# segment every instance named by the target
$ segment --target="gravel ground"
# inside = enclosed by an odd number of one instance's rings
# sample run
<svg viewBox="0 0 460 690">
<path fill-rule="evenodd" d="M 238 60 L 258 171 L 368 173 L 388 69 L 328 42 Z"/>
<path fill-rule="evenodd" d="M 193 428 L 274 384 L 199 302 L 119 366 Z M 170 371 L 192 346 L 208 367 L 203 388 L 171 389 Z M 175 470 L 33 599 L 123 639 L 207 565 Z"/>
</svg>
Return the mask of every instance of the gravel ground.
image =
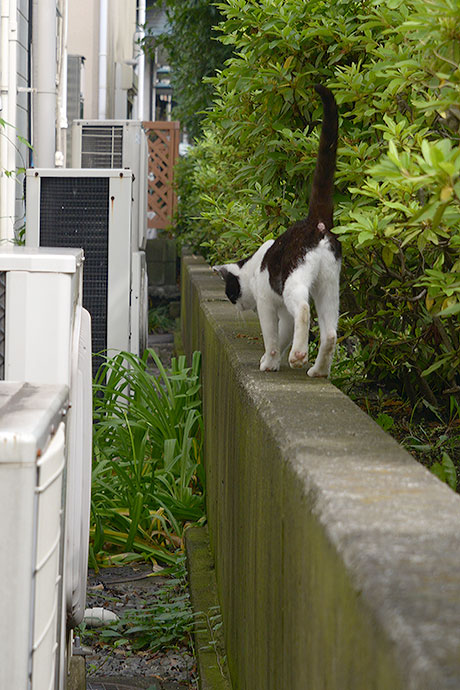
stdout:
<svg viewBox="0 0 460 690">
<path fill-rule="evenodd" d="M 195 673 L 195 661 L 189 649 L 185 647 L 160 653 L 152 653 L 148 651 L 128 652 L 122 649 L 115 649 L 98 643 L 96 637 L 82 640 L 82 645 L 91 647 L 92 653 L 86 656 L 87 682 L 87 690 L 121 690 L 127 688 L 147 688 L 151 690 L 196 690 Z M 153 577 L 145 577 L 153 571 L 151 565 L 138 565 L 106 568 L 96 573 L 89 571 L 87 607 L 104 607 L 119 615 L 129 609 L 140 609 L 151 604 L 159 590 L 168 580 L 157 575 Z"/>
</svg>

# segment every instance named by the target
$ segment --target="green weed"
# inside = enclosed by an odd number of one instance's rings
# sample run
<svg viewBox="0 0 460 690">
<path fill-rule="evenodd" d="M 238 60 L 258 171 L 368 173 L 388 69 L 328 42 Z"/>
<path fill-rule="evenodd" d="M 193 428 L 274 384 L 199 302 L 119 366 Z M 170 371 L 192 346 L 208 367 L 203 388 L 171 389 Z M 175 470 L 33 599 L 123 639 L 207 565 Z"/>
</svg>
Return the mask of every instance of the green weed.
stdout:
<svg viewBox="0 0 460 690">
<path fill-rule="evenodd" d="M 153 652 L 166 648 L 170 649 L 183 643 L 190 644 L 190 637 L 193 626 L 193 617 L 186 577 L 185 558 L 181 556 L 171 571 L 171 577 L 165 585 L 158 591 L 154 603 L 139 609 L 126 610 L 117 622 L 100 630 L 85 632 L 90 638 L 95 635 L 100 643 L 115 647 L 123 647 L 135 651 L 148 649 Z"/>
<path fill-rule="evenodd" d="M 148 349 L 141 359 L 125 351 L 108 360 L 101 366 L 94 383 L 94 448 L 90 543 L 90 564 L 97 569 L 101 565 L 124 563 L 141 558 L 171 564 L 175 562 L 177 549 L 181 549 L 184 525 L 204 521 L 204 471 L 201 463 L 202 447 L 202 423 L 200 392 L 200 353 L 194 353 L 191 367 L 186 366 L 185 357 L 173 358 L 170 370 L 166 371 L 155 352 Z M 160 374 L 154 377 L 148 369 L 152 359 Z"/>
<path fill-rule="evenodd" d="M 169 305 L 160 305 L 150 309 L 148 315 L 149 333 L 166 333 L 174 330 L 175 321 L 169 314 Z"/>
</svg>

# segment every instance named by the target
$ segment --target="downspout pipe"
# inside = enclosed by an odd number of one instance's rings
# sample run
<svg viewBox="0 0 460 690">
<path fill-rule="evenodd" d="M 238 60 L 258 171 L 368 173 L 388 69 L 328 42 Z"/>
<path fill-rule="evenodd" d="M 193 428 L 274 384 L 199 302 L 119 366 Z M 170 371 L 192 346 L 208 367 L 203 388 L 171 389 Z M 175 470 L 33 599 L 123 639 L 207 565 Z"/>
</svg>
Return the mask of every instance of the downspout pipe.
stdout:
<svg viewBox="0 0 460 690">
<path fill-rule="evenodd" d="M 98 119 L 102 120 L 106 119 L 107 109 L 107 58 L 108 36 L 108 0 L 100 0 L 99 23 L 99 80 L 98 103 Z"/>
<path fill-rule="evenodd" d="M 55 163 L 56 167 L 63 167 L 66 159 L 66 138 L 68 125 L 67 116 L 67 65 L 68 61 L 67 40 L 67 34 L 68 0 L 59 0 L 59 9 L 61 17 L 60 44 L 58 67 L 57 92 L 57 117 L 56 146 Z"/>
<path fill-rule="evenodd" d="M 138 33 L 137 35 L 139 43 L 139 54 L 137 60 L 138 91 L 137 96 L 137 111 L 136 118 L 142 121 L 144 118 L 144 100 L 145 78 L 145 53 L 143 48 L 143 44 L 145 36 L 146 12 L 146 0 L 138 0 Z"/>
<path fill-rule="evenodd" d="M 35 83 L 36 87 L 34 117 L 34 167 L 52 168 L 55 164 L 56 110 L 56 0 L 37 0 L 34 10 L 33 45 L 35 60 Z"/>
</svg>

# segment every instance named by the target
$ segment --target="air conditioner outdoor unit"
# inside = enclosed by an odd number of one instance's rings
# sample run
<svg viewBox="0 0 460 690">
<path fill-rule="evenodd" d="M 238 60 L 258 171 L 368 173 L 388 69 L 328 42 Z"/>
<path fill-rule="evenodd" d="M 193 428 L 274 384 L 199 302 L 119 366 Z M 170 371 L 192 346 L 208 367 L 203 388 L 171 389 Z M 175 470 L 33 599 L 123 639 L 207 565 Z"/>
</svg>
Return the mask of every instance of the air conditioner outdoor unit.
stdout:
<svg viewBox="0 0 460 690">
<path fill-rule="evenodd" d="M 62 522 L 66 435 L 65 415 L 68 405 L 68 390 L 66 386 L 53 385 L 41 386 L 15 382 L 0 382 L 0 591 L 0 647 L 2 660 L 0 666 L 0 687 L 13 690 L 49 690 L 63 687 L 58 679 L 62 566 L 61 556 L 63 537 Z"/>
<path fill-rule="evenodd" d="M 146 134 L 141 121 L 125 120 L 74 120 L 72 124 L 72 143 L 71 164 L 73 168 L 122 168 L 129 169 L 134 173 L 133 186 L 133 243 L 135 249 L 145 249 L 147 232 L 148 147 Z"/>
<path fill-rule="evenodd" d="M 82 247 L 85 255 L 85 278 L 83 288 L 83 306 L 91 313 L 93 354 L 105 351 L 112 355 L 121 350 L 142 354 L 147 342 L 146 314 L 147 273 L 137 250 L 133 245 L 131 229 L 132 172 L 128 170 L 52 169 L 28 169 L 26 179 L 26 245 L 30 247 Z M 93 373 L 102 359 L 95 356 L 93 363 Z"/>
<path fill-rule="evenodd" d="M 58 688 L 64 688 L 66 669 L 66 653 L 69 631 L 82 620 L 85 608 L 88 555 L 92 446 L 91 322 L 89 314 L 82 306 L 83 250 L 67 248 L 54 249 L 0 246 L 0 283 L 4 287 L 0 294 L 0 312 L 3 316 L 3 337 L 0 341 L 0 359 L 3 363 L 3 379 L 7 382 L 25 381 L 34 388 L 43 384 L 64 385 L 68 391 L 68 412 L 66 416 L 65 451 L 66 465 L 65 478 L 64 535 L 61 547 L 62 566 L 58 618 L 59 625 Z M 7 618 L 0 618 L 0 630 L 3 622 L 9 625 Z M 22 512 L 22 504 L 18 503 L 15 510 Z M 18 685 L 4 686 L 0 682 L 0 687 L 23 687 Z M 11 514 L 9 522 L 15 522 L 15 517 Z"/>
</svg>

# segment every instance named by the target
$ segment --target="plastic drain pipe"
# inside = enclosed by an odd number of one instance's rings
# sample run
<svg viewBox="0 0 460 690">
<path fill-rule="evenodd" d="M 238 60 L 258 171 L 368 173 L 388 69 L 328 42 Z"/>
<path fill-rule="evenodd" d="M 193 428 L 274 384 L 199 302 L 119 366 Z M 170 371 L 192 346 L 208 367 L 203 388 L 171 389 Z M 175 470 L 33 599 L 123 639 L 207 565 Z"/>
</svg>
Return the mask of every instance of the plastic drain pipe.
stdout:
<svg viewBox="0 0 460 690">
<path fill-rule="evenodd" d="M 137 60 L 138 91 L 137 96 L 137 119 L 142 121 L 144 118 L 144 93 L 145 71 L 145 55 L 142 43 L 145 36 L 146 10 L 146 4 L 145 0 L 139 0 L 138 5 L 138 28 L 137 39 L 142 42 L 138 47 L 139 52 Z"/>
<path fill-rule="evenodd" d="M 100 0 L 99 22 L 99 80 L 98 103 L 98 119 L 102 120 L 106 119 L 107 105 L 107 35 L 108 13 L 108 0 Z"/>
<path fill-rule="evenodd" d="M 34 9 L 36 18 L 33 29 L 33 44 L 35 59 L 35 84 L 36 88 L 34 114 L 34 167 L 52 168 L 55 164 L 56 103 L 56 0 L 37 0 Z"/>
</svg>

